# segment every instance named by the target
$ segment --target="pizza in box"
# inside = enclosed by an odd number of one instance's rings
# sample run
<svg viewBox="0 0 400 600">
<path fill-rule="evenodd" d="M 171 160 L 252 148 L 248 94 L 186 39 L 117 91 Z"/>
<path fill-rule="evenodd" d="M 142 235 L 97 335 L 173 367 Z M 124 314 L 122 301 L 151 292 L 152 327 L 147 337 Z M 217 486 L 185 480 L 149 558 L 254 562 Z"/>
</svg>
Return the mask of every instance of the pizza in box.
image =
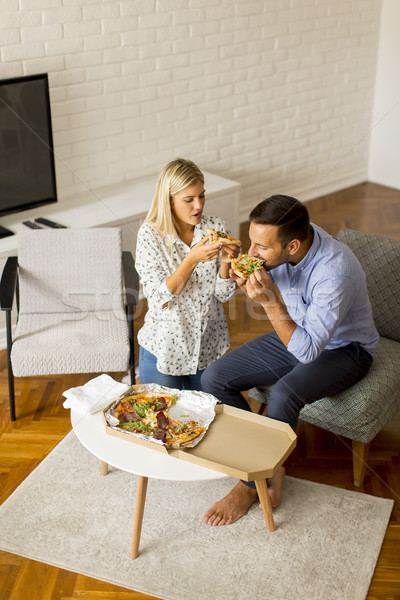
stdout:
<svg viewBox="0 0 400 600">
<path fill-rule="evenodd" d="M 190 445 L 195 445 L 203 436 L 214 416 L 214 407 L 217 401 L 213 396 L 200 392 L 175 390 L 153 384 L 149 384 L 131 392 L 118 399 L 105 413 L 106 422 L 114 429 L 174 448 Z"/>
</svg>

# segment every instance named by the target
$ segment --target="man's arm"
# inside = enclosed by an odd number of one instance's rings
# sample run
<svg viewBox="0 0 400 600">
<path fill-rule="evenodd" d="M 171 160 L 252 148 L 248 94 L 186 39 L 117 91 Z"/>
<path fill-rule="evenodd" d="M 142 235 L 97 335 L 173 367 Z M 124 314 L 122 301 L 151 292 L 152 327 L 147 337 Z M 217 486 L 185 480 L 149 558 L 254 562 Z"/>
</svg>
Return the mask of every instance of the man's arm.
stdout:
<svg viewBox="0 0 400 600">
<path fill-rule="evenodd" d="M 312 362 L 325 348 L 334 334 L 338 326 L 346 316 L 353 302 L 357 291 L 351 278 L 347 276 L 332 277 L 320 280 L 314 287 L 312 299 L 308 303 L 304 313 L 301 318 L 301 325 L 293 321 L 280 297 L 279 291 L 266 271 L 263 269 L 255 272 L 248 280 L 241 279 L 236 281 L 246 294 L 263 307 L 277 334 L 288 349 L 300 362 L 307 363 Z"/>
</svg>

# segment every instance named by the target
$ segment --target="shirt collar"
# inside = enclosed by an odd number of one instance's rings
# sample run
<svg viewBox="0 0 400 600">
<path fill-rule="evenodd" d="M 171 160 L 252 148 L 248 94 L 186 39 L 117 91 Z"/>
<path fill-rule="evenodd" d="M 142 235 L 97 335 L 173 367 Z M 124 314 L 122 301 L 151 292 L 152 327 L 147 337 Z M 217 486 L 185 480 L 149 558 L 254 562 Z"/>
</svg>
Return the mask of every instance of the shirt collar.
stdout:
<svg viewBox="0 0 400 600">
<path fill-rule="evenodd" d="M 192 246 L 203 238 L 205 234 L 202 230 L 202 226 L 203 226 L 205 221 L 203 215 L 200 223 L 194 226 L 194 233 L 192 242 Z M 181 240 L 181 239 L 175 231 L 173 240 L 173 244 L 177 244 L 182 246 L 182 247 L 187 245 Z"/>
<path fill-rule="evenodd" d="M 321 238 L 319 233 L 315 227 L 311 223 L 310 225 L 314 235 L 313 241 L 307 253 L 300 262 L 292 267 L 292 271 L 295 272 L 299 270 L 303 270 L 313 262 L 316 253 L 320 246 L 321 242 Z"/>
</svg>

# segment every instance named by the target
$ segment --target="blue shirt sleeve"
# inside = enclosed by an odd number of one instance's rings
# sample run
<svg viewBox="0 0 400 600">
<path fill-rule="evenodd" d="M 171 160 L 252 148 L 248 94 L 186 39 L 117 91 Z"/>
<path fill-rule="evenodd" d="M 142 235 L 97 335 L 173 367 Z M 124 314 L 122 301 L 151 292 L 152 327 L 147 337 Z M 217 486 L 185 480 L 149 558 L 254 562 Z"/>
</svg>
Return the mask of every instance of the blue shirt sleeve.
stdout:
<svg viewBox="0 0 400 600">
<path fill-rule="evenodd" d="M 309 304 L 304 307 L 305 311 L 300 323 L 298 318 L 295 319 L 297 325 L 288 344 L 288 349 L 301 363 L 309 363 L 316 359 L 333 337 L 343 318 L 347 315 L 356 295 L 356 289 L 350 277 L 344 276 L 320 281 L 314 287 Z"/>
</svg>

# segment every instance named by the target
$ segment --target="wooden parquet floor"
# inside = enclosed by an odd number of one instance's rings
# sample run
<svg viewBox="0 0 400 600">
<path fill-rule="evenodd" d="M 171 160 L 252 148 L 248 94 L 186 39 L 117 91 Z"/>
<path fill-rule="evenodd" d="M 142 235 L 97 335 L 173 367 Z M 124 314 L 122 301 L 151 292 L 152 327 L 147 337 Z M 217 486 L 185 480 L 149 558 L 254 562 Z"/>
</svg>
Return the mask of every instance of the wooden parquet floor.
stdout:
<svg viewBox="0 0 400 600">
<path fill-rule="evenodd" d="M 286 463 L 289 475 L 393 499 L 395 504 L 368 595 L 367 600 L 400 600 L 400 413 L 388 423 L 371 444 L 367 472 L 363 488 L 353 488 L 351 450 L 348 441 L 306 423 L 299 426 L 297 448 Z M 0 351 L 0 494 L 2 503 L 70 430 L 69 412 L 62 407 L 62 391 L 71 387 L 81 385 L 91 378 L 92 374 L 50 377 L 35 377 L 16 380 L 17 421 L 13 424 L 9 421 L 6 361 L 5 351 Z M 154 598 L 7 553 L 2 553 L 0 560 L 0 600 L 154 600 Z M 311 201 L 307 204 L 312 220 L 334 235 L 344 226 L 400 239 L 400 192 L 377 185 L 366 183 Z M 237 294 L 226 307 L 233 348 L 272 328 L 253 305 L 249 305 L 242 294 Z M 140 328 L 145 310 L 142 305 L 136 312 L 136 327 Z M 243 250 L 248 248 L 247 225 L 242 225 Z M 354 569 L 357 565 L 349 565 L 349 569 Z"/>
</svg>

